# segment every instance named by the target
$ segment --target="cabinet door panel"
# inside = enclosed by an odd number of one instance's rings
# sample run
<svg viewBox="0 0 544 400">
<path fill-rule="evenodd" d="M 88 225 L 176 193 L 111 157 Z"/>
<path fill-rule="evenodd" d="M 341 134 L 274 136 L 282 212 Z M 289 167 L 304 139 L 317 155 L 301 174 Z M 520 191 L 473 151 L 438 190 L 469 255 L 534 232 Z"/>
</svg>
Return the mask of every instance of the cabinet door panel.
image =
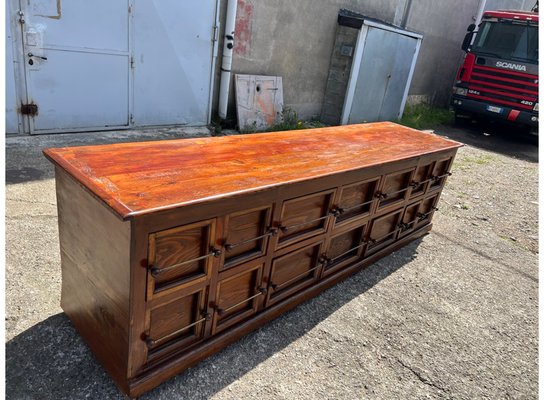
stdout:
<svg viewBox="0 0 544 400">
<path fill-rule="evenodd" d="M 266 207 L 229 215 L 226 218 L 224 265 L 222 269 L 231 267 L 241 263 L 266 254 L 266 250 L 268 238 L 271 234 L 270 225 L 271 211 L 271 207 Z"/>
<path fill-rule="evenodd" d="M 283 204 L 280 220 L 278 243 L 278 247 L 283 247 L 294 242 L 322 233 L 326 231 L 329 218 L 329 214 L 334 193 L 334 190 L 331 190 L 285 201 Z"/>
<path fill-rule="evenodd" d="M 418 214 L 421 202 L 417 202 L 406 206 L 401 222 L 399 233 L 399 238 L 407 235 L 413 232 L 418 222 Z"/>
<path fill-rule="evenodd" d="M 412 190 L 411 188 L 410 198 L 414 198 L 421 195 L 425 193 L 426 189 L 429 184 L 432 170 L 432 162 L 424 165 L 417 167 L 411 182 Z"/>
<path fill-rule="evenodd" d="M 319 275 L 322 260 L 320 256 L 322 251 L 322 242 L 299 249 L 273 260 L 271 270 L 269 291 L 266 306 L 270 305 L 290 295 L 295 292 L 312 284 L 316 281 Z"/>
<path fill-rule="evenodd" d="M 442 159 L 435 162 L 432 174 L 433 180 L 431 183 L 429 190 L 436 190 L 442 188 L 446 180 L 447 176 L 449 176 L 449 171 L 453 158 L 454 157 L 447 157 L 449 158 Z"/>
<path fill-rule="evenodd" d="M 148 297 L 159 291 L 176 286 L 184 286 L 207 280 L 211 273 L 213 258 L 219 254 L 212 247 L 215 231 L 215 220 L 208 220 L 151 234 L 149 238 L 149 254 Z"/>
<path fill-rule="evenodd" d="M 349 222 L 358 218 L 362 218 L 368 216 L 370 212 L 372 204 L 375 200 L 375 195 L 379 179 L 374 179 L 369 181 L 361 182 L 355 184 L 342 187 L 339 194 L 336 209 L 339 213 L 335 219 L 335 227 L 340 226 L 344 223 Z"/>
<path fill-rule="evenodd" d="M 422 201 L 418 211 L 417 220 L 415 228 L 425 225 L 430 222 L 435 211 L 437 210 L 436 206 L 439 198 L 439 192 L 434 195 L 426 198 Z"/>
<path fill-rule="evenodd" d="M 387 246 L 395 241 L 399 227 L 399 223 L 402 215 L 403 209 L 399 209 L 371 221 L 370 230 L 366 255 L 371 254 Z"/>
<path fill-rule="evenodd" d="M 148 349 L 148 362 L 153 362 L 159 360 L 175 351 L 180 351 L 203 339 L 204 335 L 204 326 L 207 320 L 207 312 L 205 307 L 207 292 L 207 287 L 180 297 L 165 303 L 156 304 L 147 311 L 147 334 L 145 339 Z"/>
<path fill-rule="evenodd" d="M 389 206 L 394 206 L 401 203 L 407 198 L 412 176 L 414 169 L 410 169 L 389 174 L 383 178 L 383 182 L 377 197 L 379 198 L 378 209 L 382 209 Z"/>
<path fill-rule="evenodd" d="M 365 244 L 362 240 L 365 231 L 366 225 L 333 236 L 330 240 L 326 254 L 326 262 L 323 271 L 323 276 L 327 276 L 340 270 L 361 258 Z"/>
<path fill-rule="evenodd" d="M 222 330 L 251 316 L 257 311 L 260 298 L 262 298 L 267 291 L 262 286 L 262 273 L 264 264 L 261 263 L 254 266 L 246 266 L 245 264 L 237 267 L 235 273 L 225 278 L 220 277 L 217 286 L 216 294 L 215 309 L 212 326 L 212 334 L 218 333 Z"/>
</svg>

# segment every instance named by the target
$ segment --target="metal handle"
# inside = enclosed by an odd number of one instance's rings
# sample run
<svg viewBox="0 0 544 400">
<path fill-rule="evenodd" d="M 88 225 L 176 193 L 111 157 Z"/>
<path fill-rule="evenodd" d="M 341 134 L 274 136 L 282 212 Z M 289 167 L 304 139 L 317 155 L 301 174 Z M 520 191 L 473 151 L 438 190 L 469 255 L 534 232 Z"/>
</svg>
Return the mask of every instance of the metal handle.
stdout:
<svg viewBox="0 0 544 400">
<path fill-rule="evenodd" d="M 417 213 L 416 215 L 419 219 L 419 221 L 421 221 L 427 218 L 432 212 L 437 211 L 439 209 L 433 206 L 432 208 L 431 206 L 431 210 L 426 213 Z"/>
<path fill-rule="evenodd" d="M 382 198 L 386 198 L 393 195 L 407 191 L 409 187 L 407 187 L 396 191 L 384 193 L 383 196 L 386 196 Z"/>
<path fill-rule="evenodd" d="M 280 223 L 279 222 L 278 229 L 282 231 L 282 233 L 286 233 L 291 229 L 310 224 L 327 218 L 331 215 L 332 215 L 332 211 L 331 214 L 315 219 L 301 223 L 287 226 L 285 226 Z"/>
<path fill-rule="evenodd" d="M 28 53 L 28 57 L 32 57 L 39 58 L 43 60 L 47 60 L 47 57 L 41 56 L 33 55 L 33 53 Z"/>
<path fill-rule="evenodd" d="M 372 199 L 372 200 L 367 201 L 356 205 L 345 208 L 338 207 L 333 210 L 338 210 L 340 214 L 351 211 L 351 210 L 362 207 L 369 204 L 373 203 L 376 199 Z"/>
<path fill-rule="evenodd" d="M 320 267 L 319 263 L 325 265 L 329 259 L 323 256 L 320 256 L 318 260 L 318 265 L 300 274 L 299 274 L 292 278 L 279 284 L 271 283 L 270 285 L 273 290 L 277 290 L 277 289 L 282 287 L 289 283 L 290 283 L 311 272 L 315 270 Z"/>
<path fill-rule="evenodd" d="M 224 248 L 225 246 L 226 251 L 230 251 L 234 248 L 238 246 L 246 244 L 263 238 L 269 236 L 275 236 L 277 233 L 278 229 L 276 228 L 268 228 L 266 233 L 264 234 L 251 239 L 249 239 L 236 243 L 232 244 L 228 243 L 225 243 Z"/>
<path fill-rule="evenodd" d="M 216 312 L 217 312 L 219 316 L 221 316 L 225 313 L 239 306 L 240 305 L 245 303 L 259 296 L 264 295 L 268 292 L 267 291 L 266 288 L 262 287 L 264 288 L 258 288 L 259 292 L 248 298 L 225 309 L 222 309 L 218 307 L 216 307 Z"/>
<path fill-rule="evenodd" d="M 364 240 L 361 244 L 348 250 L 345 252 L 332 258 L 328 259 L 327 264 L 331 264 L 335 262 L 337 260 L 343 257 L 351 252 L 360 248 L 367 244 L 366 240 L 365 242 Z"/>
<path fill-rule="evenodd" d="M 434 211 L 438 211 L 438 208 L 434 207 L 432 207 L 430 212 L 424 213 L 418 213 L 416 214 L 417 218 L 411 221 L 404 223 L 402 222 L 398 224 L 398 227 L 402 230 L 400 231 L 405 231 L 409 229 L 411 225 L 417 222 L 420 222 L 425 219 Z"/>
<path fill-rule="evenodd" d="M 426 183 L 434 180 L 434 177 L 432 177 L 425 180 L 419 182 L 413 181 L 410 184 L 414 189 L 425 184 Z"/>
<path fill-rule="evenodd" d="M 208 254 L 189 260 L 184 261 L 164 268 L 159 268 L 155 266 L 149 266 L 150 270 L 153 277 L 157 277 L 161 274 L 181 266 L 187 264 L 202 260 L 211 257 L 211 256 L 218 257 L 221 255 L 221 251 L 213 247 Z"/>
<path fill-rule="evenodd" d="M 169 334 L 158 339 L 153 339 L 147 335 L 144 340 L 145 340 L 146 344 L 149 348 L 156 346 L 157 344 L 177 335 L 182 332 L 188 329 L 201 323 L 211 319 L 211 315 L 207 312 L 203 312 L 200 314 L 204 317 L 188 325 Z"/>
<path fill-rule="evenodd" d="M 431 179 L 435 181 L 437 181 L 445 177 L 451 176 L 453 174 L 450 172 L 445 172 L 447 173 L 437 176 L 432 176 Z"/>
<path fill-rule="evenodd" d="M 388 234 L 376 239 L 372 239 L 372 238 L 368 241 L 373 244 L 374 244 L 381 241 L 386 238 L 396 233 L 398 233 L 397 232 L 399 228 L 398 228 L 393 231 L 389 233 Z"/>
</svg>

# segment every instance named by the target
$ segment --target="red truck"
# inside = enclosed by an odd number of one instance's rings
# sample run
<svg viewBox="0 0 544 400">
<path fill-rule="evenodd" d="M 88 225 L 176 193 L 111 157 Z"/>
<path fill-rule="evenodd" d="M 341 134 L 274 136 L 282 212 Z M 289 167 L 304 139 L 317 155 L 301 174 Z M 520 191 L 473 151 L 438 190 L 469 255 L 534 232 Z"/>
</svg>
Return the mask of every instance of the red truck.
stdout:
<svg viewBox="0 0 544 400">
<path fill-rule="evenodd" d="M 538 135 L 538 13 L 519 11 L 499 11 L 486 11 L 477 30 L 474 24 L 469 25 L 462 47 L 466 54 L 463 62 L 457 74 L 451 101 L 457 121 L 464 116 L 476 119 L 500 120 L 525 128 L 529 128 L 532 134 Z"/>
</svg>

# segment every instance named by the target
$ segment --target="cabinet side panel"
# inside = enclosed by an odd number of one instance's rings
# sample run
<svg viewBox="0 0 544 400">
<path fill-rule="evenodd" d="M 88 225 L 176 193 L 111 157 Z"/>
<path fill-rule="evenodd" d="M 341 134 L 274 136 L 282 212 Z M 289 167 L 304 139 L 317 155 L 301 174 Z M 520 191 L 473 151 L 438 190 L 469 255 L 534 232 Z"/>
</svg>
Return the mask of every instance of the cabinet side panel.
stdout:
<svg viewBox="0 0 544 400">
<path fill-rule="evenodd" d="M 120 220 L 97 199 L 62 170 L 57 167 L 56 180 L 62 272 L 62 285 L 61 306 L 87 344 L 121 388 L 126 388 L 128 353 L 129 306 L 130 280 L 130 222 Z"/>
</svg>

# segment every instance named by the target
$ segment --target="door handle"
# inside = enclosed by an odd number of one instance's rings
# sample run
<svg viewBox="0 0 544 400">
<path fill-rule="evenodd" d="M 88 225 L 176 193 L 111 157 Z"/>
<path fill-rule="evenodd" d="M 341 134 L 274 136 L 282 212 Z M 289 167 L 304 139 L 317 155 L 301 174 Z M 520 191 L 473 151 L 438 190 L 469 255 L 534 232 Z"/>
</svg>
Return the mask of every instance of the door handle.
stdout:
<svg viewBox="0 0 544 400">
<path fill-rule="evenodd" d="M 28 57 L 29 57 L 33 58 L 31 57 L 39 58 L 43 60 L 47 60 L 47 57 L 34 55 L 33 53 L 28 53 Z"/>
</svg>

